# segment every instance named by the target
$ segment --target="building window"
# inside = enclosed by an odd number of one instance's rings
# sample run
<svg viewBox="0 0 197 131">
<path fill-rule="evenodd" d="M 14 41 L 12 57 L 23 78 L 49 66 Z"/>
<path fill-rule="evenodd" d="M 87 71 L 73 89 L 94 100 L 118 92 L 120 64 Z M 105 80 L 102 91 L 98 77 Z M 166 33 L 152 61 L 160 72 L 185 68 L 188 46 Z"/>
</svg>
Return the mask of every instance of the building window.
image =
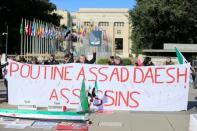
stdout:
<svg viewBox="0 0 197 131">
<path fill-rule="evenodd" d="M 124 26 L 124 22 L 115 22 L 114 25 L 116 27 L 123 27 Z"/>
<path fill-rule="evenodd" d="M 90 26 L 90 22 L 84 22 L 84 26 Z"/>
<path fill-rule="evenodd" d="M 99 22 L 99 26 L 101 27 L 105 27 L 109 26 L 109 22 Z"/>
<path fill-rule="evenodd" d="M 121 30 L 117 30 L 116 34 L 117 32 L 117 34 L 121 34 Z"/>
<path fill-rule="evenodd" d="M 118 50 L 123 50 L 123 38 L 115 38 L 115 49 Z"/>
</svg>

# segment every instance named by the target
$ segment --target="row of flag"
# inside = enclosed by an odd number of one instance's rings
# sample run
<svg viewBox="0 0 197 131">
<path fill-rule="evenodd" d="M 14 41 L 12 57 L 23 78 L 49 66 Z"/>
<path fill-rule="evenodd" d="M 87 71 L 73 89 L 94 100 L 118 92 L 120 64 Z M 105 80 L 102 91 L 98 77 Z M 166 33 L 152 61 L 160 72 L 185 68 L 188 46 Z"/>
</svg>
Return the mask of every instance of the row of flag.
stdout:
<svg viewBox="0 0 197 131">
<path fill-rule="evenodd" d="M 69 40 L 70 35 L 67 34 L 71 34 L 75 36 L 80 40 L 81 40 L 86 37 L 90 37 L 89 36 L 92 31 L 102 31 L 102 38 L 104 41 L 108 41 L 108 37 L 106 31 L 107 30 L 104 30 L 100 27 L 97 25 L 90 23 L 92 24 L 86 25 L 86 26 L 80 23 L 77 23 L 76 26 L 67 28 L 67 29 L 53 25 L 52 23 L 48 23 L 43 21 L 34 19 L 33 21 L 28 20 L 26 19 L 22 19 L 21 21 L 20 30 L 20 32 L 19 30 L 21 36 L 32 36 L 36 37 L 52 39 L 63 40 Z"/>
<path fill-rule="evenodd" d="M 74 28 L 75 33 L 76 32 L 79 37 L 79 38 L 89 36 L 89 34 L 93 31 L 102 31 L 102 38 L 104 41 L 108 41 L 108 37 L 106 32 L 107 31 L 101 28 L 101 27 L 93 23 L 87 24 L 89 25 L 84 25 L 78 22 Z"/>
<path fill-rule="evenodd" d="M 50 23 L 44 22 L 40 20 L 35 20 L 35 19 L 32 21 L 26 19 L 22 19 L 21 21 L 20 30 L 20 35 L 23 36 L 23 35 L 30 36 L 45 38 L 58 39 L 64 39 L 68 31 L 67 29 L 60 27 L 54 25 Z"/>
</svg>

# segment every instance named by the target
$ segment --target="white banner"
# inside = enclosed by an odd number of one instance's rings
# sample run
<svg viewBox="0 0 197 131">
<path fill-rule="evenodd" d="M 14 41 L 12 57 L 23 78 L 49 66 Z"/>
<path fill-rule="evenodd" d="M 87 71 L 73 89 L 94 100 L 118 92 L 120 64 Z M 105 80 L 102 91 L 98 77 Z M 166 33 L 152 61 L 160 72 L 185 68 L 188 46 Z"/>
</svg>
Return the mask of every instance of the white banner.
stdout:
<svg viewBox="0 0 197 131">
<path fill-rule="evenodd" d="M 49 105 L 57 104 L 67 106 L 67 108 L 72 108 L 77 109 L 79 106 L 79 102 L 80 90 L 83 79 L 85 80 L 87 90 L 94 87 L 95 81 L 98 83 L 98 97 L 97 101 L 92 103 L 91 108 L 98 108 L 106 110 L 122 110 L 145 111 L 174 111 L 187 110 L 189 86 L 189 82 L 190 64 L 164 66 L 144 67 L 122 66 L 95 65 L 81 64 L 72 63 L 74 64 L 56 65 L 38 65 L 24 64 L 9 60 L 9 62 L 7 80 L 8 78 L 9 100 L 9 104 L 15 105 L 28 104 L 34 104 L 41 107 L 46 107 Z"/>
</svg>

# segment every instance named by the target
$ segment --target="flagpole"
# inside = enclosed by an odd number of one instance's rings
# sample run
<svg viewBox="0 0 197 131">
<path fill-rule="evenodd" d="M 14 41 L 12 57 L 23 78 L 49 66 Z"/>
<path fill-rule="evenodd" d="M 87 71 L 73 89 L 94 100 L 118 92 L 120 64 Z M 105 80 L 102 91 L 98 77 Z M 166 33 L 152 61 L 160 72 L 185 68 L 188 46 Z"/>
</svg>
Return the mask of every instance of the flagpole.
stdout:
<svg viewBox="0 0 197 131">
<path fill-rule="evenodd" d="M 40 43 L 40 54 L 42 54 L 42 20 L 41 22 L 41 30 Z"/>
<path fill-rule="evenodd" d="M 48 54 L 48 47 L 50 36 L 51 31 L 50 33 L 51 30 L 50 28 L 51 28 L 50 24 L 47 25 L 49 25 L 48 30 L 48 35 L 47 33 L 48 36 L 46 40 L 47 41 L 46 44 L 46 54 Z"/>
<path fill-rule="evenodd" d="M 44 38 L 44 23 L 42 23 L 42 37 L 41 50 L 41 54 L 43 54 L 43 50 Z"/>
<path fill-rule="evenodd" d="M 26 20 L 25 18 L 25 23 L 24 28 L 25 26 L 24 35 L 24 49 L 23 47 L 24 55 L 23 53 L 24 57 L 26 53 Z"/>
<path fill-rule="evenodd" d="M 37 48 L 38 42 L 38 38 L 39 37 L 35 36 L 35 54 L 37 54 Z M 36 35 L 37 35 L 37 34 L 36 33 Z"/>
<path fill-rule="evenodd" d="M 40 42 L 40 54 L 42 54 L 42 37 L 41 35 Z"/>
<path fill-rule="evenodd" d="M 32 43 L 32 34 L 31 36 L 32 32 L 32 22 L 30 21 L 29 34 L 29 39 L 30 39 L 29 43 L 30 41 L 29 46 L 29 54 L 31 54 L 31 51 L 32 47 L 31 49 Z"/>
<path fill-rule="evenodd" d="M 45 29 L 45 37 L 44 42 L 45 40 L 44 45 L 44 53 L 46 56 L 46 47 L 48 35 L 48 24 L 46 22 Z"/>
<path fill-rule="evenodd" d="M 37 29 L 38 25 L 37 27 L 37 21 L 35 19 L 35 28 L 34 32 L 35 30 L 34 35 L 35 40 L 34 42 L 35 46 L 34 44 L 34 53 L 36 56 L 37 52 Z"/>
<path fill-rule="evenodd" d="M 23 31 L 24 33 L 23 24 L 23 18 L 22 18 L 20 30 L 21 40 L 21 50 L 20 54 L 22 55 L 23 51 L 22 52 L 23 44 L 23 33 L 24 35 Z"/>
<path fill-rule="evenodd" d="M 50 49 L 51 41 L 51 37 L 49 40 L 49 44 L 48 47 L 49 45 L 48 50 L 48 54 L 50 54 Z"/>
<path fill-rule="evenodd" d="M 28 50 L 29 44 L 28 46 L 29 42 L 29 33 L 28 35 L 29 31 L 29 22 L 27 20 L 27 43 L 26 48 L 27 46 L 26 50 L 27 48 L 26 57 L 28 54 Z"/>
<path fill-rule="evenodd" d="M 53 50 L 52 54 L 54 54 L 55 50 L 55 38 L 53 41 L 53 48 L 52 46 Z"/>
<path fill-rule="evenodd" d="M 40 48 L 41 36 L 41 22 L 39 20 L 39 33 L 38 40 L 39 38 L 38 43 L 38 54 L 40 54 Z"/>
<path fill-rule="evenodd" d="M 35 55 L 35 49 L 34 51 L 35 45 L 35 36 L 31 36 L 33 37 L 32 44 L 32 54 Z"/>
<path fill-rule="evenodd" d="M 21 34 L 21 53 L 20 53 L 22 56 L 23 52 L 23 34 Z"/>
<path fill-rule="evenodd" d="M 28 54 L 29 54 L 28 57 L 31 53 L 31 41 L 32 39 L 30 35 L 29 38 L 29 45 Z"/>
<path fill-rule="evenodd" d="M 52 54 L 54 54 L 54 40 L 53 38 L 52 45 Z"/>
<path fill-rule="evenodd" d="M 23 48 L 24 54 L 23 54 L 25 57 L 26 53 L 26 34 L 24 34 L 24 50 Z"/>
<path fill-rule="evenodd" d="M 49 48 L 49 54 L 51 54 L 51 48 L 52 42 L 52 38 L 50 39 Z"/>
<path fill-rule="evenodd" d="M 35 33 L 34 35 L 35 29 L 35 18 L 32 25 L 32 54 L 34 57 L 34 52 L 35 38 Z"/>
<path fill-rule="evenodd" d="M 49 54 L 49 42 L 50 38 L 48 38 L 47 41 L 47 54 Z"/>
<path fill-rule="evenodd" d="M 45 38 L 45 54 L 47 54 L 47 39 L 49 38 Z"/>
<path fill-rule="evenodd" d="M 35 46 L 36 54 L 38 54 L 38 47 L 39 41 L 39 37 L 36 33 L 36 45 Z"/>
</svg>

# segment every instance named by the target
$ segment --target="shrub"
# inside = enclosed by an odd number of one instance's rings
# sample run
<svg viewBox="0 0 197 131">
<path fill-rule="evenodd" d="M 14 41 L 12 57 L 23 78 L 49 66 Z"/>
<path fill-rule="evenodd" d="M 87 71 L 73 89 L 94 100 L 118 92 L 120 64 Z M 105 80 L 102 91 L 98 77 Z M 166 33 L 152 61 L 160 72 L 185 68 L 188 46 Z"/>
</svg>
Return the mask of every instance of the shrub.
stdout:
<svg viewBox="0 0 197 131">
<path fill-rule="evenodd" d="M 130 59 L 128 58 L 123 58 L 122 61 L 124 65 L 131 65 L 132 63 Z"/>
<path fill-rule="evenodd" d="M 97 63 L 97 64 L 106 65 L 108 64 L 108 59 L 106 58 L 102 58 L 98 60 Z"/>
<path fill-rule="evenodd" d="M 109 60 L 106 58 L 100 58 L 97 62 L 97 64 L 106 65 L 107 65 Z M 131 58 L 124 58 L 122 59 L 123 65 L 131 65 L 132 63 L 130 59 Z"/>
</svg>

